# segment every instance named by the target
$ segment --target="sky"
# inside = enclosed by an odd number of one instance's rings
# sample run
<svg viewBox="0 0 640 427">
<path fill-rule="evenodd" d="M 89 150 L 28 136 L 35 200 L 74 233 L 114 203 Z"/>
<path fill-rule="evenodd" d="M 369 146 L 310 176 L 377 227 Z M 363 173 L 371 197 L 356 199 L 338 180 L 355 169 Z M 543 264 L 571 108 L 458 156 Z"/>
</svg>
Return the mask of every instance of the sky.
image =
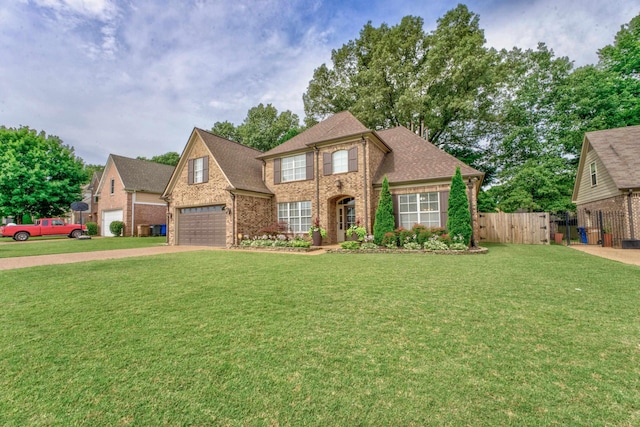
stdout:
<svg viewBox="0 0 640 427">
<path fill-rule="evenodd" d="M 290 110 L 304 119 L 302 96 L 317 67 L 331 64 L 331 51 L 356 38 L 366 23 L 396 25 L 406 15 L 422 16 L 427 33 L 435 29 L 439 18 L 459 3 L 446 0 L 232 0 L 0 0 L 0 124 L 9 127 L 25 126 L 57 136 L 88 164 L 105 164 L 110 153 L 131 157 L 150 157 L 172 151 L 181 153 L 194 127 L 211 129 L 215 122 L 227 120 L 239 126 L 252 106 L 270 103 L 280 111 Z M 479 14 L 488 47 L 528 49 L 543 41 L 557 56 L 568 56 L 576 66 L 597 63 L 597 50 L 612 43 L 619 28 L 640 13 L 638 0 L 475 0 L 464 2 L 472 12 Z"/>
</svg>

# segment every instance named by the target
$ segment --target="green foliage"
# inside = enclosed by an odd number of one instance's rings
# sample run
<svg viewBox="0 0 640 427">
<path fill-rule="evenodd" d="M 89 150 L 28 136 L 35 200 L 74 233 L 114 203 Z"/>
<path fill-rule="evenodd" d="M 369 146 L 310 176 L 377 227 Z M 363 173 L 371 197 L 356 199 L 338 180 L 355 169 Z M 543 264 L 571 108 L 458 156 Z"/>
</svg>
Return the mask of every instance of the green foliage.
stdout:
<svg viewBox="0 0 640 427">
<path fill-rule="evenodd" d="M 124 228 L 124 223 L 121 221 L 112 221 L 110 224 L 110 232 L 115 236 L 121 236 L 123 232 Z"/>
<path fill-rule="evenodd" d="M 24 215 L 23 213 L 21 220 L 21 224 L 26 224 L 24 225 L 30 224 L 34 224 L 34 222 L 31 214 L 27 213 L 25 213 Z"/>
<path fill-rule="evenodd" d="M 497 204 L 493 197 L 487 192 L 483 190 L 480 190 L 477 197 L 477 208 L 478 212 L 483 212 L 490 213 L 497 212 Z"/>
<path fill-rule="evenodd" d="M 103 172 L 104 170 L 104 165 L 83 164 L 83 169 L 85 176 L 83 183 L 90 183 L 93 177 L 94 173 L 98 172 L 99 173 Z"/>
<path fill-rule="evenodd" d="M 354 250 L 359 249 L 361 244 L 360 243 L 359 241 L 345 241 L 340 243 L 341 248 L 347 250 Z"/>
<path fill-rule="evenodd" d="M 28 212 L 37 217 L 56 217 L 67 211 L 71 203 L 80 199 L 80 187 L 86 180 L 82 161 L 75 156 L 73 148 L 63 145 L 60 138 L 24 127 L 17 129 L 0 127 L 0 216 L 12 216 L 18 219 Z"/>
<path fill-rule="evenodd" d="M 220 136 L 243 144 L 261 151 L 267 151 L 282 143 L 298 134 L 301 130 L 298 116 L 290 111 L 286 110 L 279 114 L 276 108 L 272 104 L 263 105 L 262 103 L 257 106 L 249 109 L 247 115 L 242 124 L 236 127 L 231 123 L 227 121 L 215 123 L 212 129 L 213 133 Z"/>
<path fill-rule="evenodd" d="M 178 163 L 180 158 L 180 154 L 176 152 L 168 152 L 161 155 L 154 156 L 150 159 L 145 158 L 147 157 L 139 156 L 136 158 L 139 160 L 144 160 L 153 162 L 172 166 L 176 166 Z"/>
<path fill-rule="evenodd" d="M 484 47 L 484 33 L 479 27 L 479 17 L 462 5 L 458 5 L 438 20 L 437 28 L 429 34 L 424 33 L 422 18 L 406 15 L 396 27 L 383 24 L 377 28 L 369 22 L 362 29 L 358 38 L 333 51 L 331 68 L 324 63 L 316 69 L 306 92 L 303 96 L 307 126 L 319 121 L 333 113 L 348 110 L 371 129 L 423 123 L 429 131 L 430 141 L 472 165 L 480 165 L 483 161 L 485 150 L 481 143 L 483 128 L 482 119 L 489 114 L 491 96 L 494 92 L 493 67 L 497 60 L 496 53 Z"/>
<path fill-rule="evenodd" d="M 357 222 L 358 223 L 354 224 L 347 229 L 346 232 L 347 237 L 351 237 L 354 233 L 357 237 L 357 240 L 361 242 L 364 241 L 367 236 L 367 232 L 366 228 L 362 226 Z"/>
<path fill-rule="evenodd" d="M 95 222 L 87 222 L 86 224 L 87 230 L 87 234 L 90 236 L 97 236 L 98 234 L 98 224 Z"/>
<path fill-rule="evenodd" d="M 389 190 L 388 178 L 385 175 L 383 182 L 379 201 L 375 216 L 374 229 L 374 242 L 377 244 L 382 244 L 383 238 L 387 232 L 393 233 L 395 226 L 395 222 L 392 197 Z"/>
<path fill-rule="evenodd" d="M 460 235 L 463 236 L 465 244 L 469 245 L 473 231 L 471 225 L 471 214 L 470 214 L 468 198 L 466 190 L 466 186 L 462 178 L 460 167 L 458 166 L 451 182 L 448 204 L 448 209 L 447 230 L 449 235 L 456 236 Z"/>
</svg>

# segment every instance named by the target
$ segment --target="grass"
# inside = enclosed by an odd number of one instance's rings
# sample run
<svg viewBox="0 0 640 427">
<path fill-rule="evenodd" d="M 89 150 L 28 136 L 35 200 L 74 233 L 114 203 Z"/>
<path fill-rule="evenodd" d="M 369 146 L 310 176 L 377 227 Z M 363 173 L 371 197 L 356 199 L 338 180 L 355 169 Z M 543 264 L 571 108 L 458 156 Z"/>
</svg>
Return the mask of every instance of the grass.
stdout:
<svg viewBox="0 0 640 427">
<path fill-rule="evenodd" d="M 84 263 L 82 281 L 77 277 L 77 264 L 0 271 L 0 425 L 10 425 L 339 425 L 617 425 L 640 425 L 640 268 L 598 258 L 561 246 L 494 245 L 486 256 L 442 256 L 411 254 L 330 254 L 315 256 L 269 253 L 209 251 Z"/>
<path fill-rule="evenodd" d="M 58 237 L 36 238 L 32 241 L 22 242 L 16 242 L 9 238 L 3 238 L 0 241 L 0 258 L 4 258 L 56 254 L 100 251 L 105 250 L 137 248 L 161 245 L 166 242 L 166 237 L 148 237 L 144 238 L 130 237 L 107 238 L 95 237 L 89 240 L 85 240 L 71 239 L 65 236 Z"/>
</svg>

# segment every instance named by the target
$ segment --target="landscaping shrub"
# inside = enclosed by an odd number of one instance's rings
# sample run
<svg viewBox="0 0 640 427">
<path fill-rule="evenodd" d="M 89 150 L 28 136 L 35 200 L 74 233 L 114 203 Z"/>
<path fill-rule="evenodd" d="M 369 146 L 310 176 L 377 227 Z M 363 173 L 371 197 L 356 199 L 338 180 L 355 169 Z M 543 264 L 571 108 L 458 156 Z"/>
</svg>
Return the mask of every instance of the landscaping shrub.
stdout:
<svg viewBox="0 0 640 427">
<path fill-rule="evenodd" d="M 379 203 L 376 211 L 374 227 L 374 242 L 381 245 L 385 234 L 393 231 L 395 227 L 395 222 L 392 197 L 389 191 L 389 185 L 386 175 L 385 177 L 382 186 Z"/>
<path fill-rule="evenodd" d="M 418 250 L 422 249 L 422 246 L 418 243 L 414 241 L 410 241 L 412 242 L 408 242 L 403 245 L 403 248 L 409 250 Z"/>
<path fill-rule="evenodd" d="M 388 232 L 383 235 L 381 242 L 381 246 L 382 245 L 388 248 L 396 248 L 397 246 L 397 237 L 395 233 L 393 232 Z"/>
<path fill-rule="evenodd" d="M 98 226 L 96 222 L 87 222 L 86 224 L 87 230 L 87 234 L 90 236 L 97 236 L 98 234 Z"/>
<path fill-rule="evenodd" d="M 378 245 L 372 242 L 365 242 L 360 245 L 360 249 L 364 249 L 371 250 L 378 249 Z"/>
<path fill-rule="evenodd" d="M 431 237 L 431 238 L 424 243 L 424 249 L 429 250 L 448 250 L 449 248 L 447 244 L 443 241 L 442 241 L 440 237 L 434 236 Z"/>
<path fill-rule="evenodd" d="M 123 232 L 124 227 L 124 223 L 121 221 L 112 221 L 110 225 L 110 232 L 115 236 L 121 236 Z"/>
<path fill-rule="evenodd" d="M 452 179 L 450 192 L 448 202 L 448 211 L 447 228 L 448 234 L 455 236 L 462 235 L 464 239 L 464 243 L 468 245 L 472 236 L 471 217 L 465 184 L 462 178 L 459 165 Z"/>
<path fill-rule="evenodd" d="M 340 247 L 341 245 L 342 249 L 349 250 L 355 250 L 360 248 L 360 242 L 358 241 L 347 241 L 340 243 Z"/>
</svg>

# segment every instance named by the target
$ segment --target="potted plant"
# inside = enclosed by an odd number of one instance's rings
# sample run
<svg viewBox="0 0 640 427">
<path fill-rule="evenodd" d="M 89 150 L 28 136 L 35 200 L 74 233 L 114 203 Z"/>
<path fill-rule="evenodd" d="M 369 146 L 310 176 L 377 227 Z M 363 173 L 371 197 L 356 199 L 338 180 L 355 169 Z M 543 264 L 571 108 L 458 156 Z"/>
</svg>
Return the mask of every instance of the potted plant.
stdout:
<svg viewBox="0 0 640 427">
<path fill-rule="evenodd" d="M 320 226 L 319 218 L 316 218 L 313 223 L 309 230 L 308 234 L 312 239 L 312 246 L 322 246 L 322 238 L 327 236 L 326 230 Z"/>
<path fill-rule="evenodd" d="M 367 235 L 367 231 L 365 227 L 361 226 L 360 220 L 357 219 L 355 224 L 351 225 L 346 231 L 346 236 L 347 240 L 356 240 L 361 242 L 365 239 Z"/>
</svg>

